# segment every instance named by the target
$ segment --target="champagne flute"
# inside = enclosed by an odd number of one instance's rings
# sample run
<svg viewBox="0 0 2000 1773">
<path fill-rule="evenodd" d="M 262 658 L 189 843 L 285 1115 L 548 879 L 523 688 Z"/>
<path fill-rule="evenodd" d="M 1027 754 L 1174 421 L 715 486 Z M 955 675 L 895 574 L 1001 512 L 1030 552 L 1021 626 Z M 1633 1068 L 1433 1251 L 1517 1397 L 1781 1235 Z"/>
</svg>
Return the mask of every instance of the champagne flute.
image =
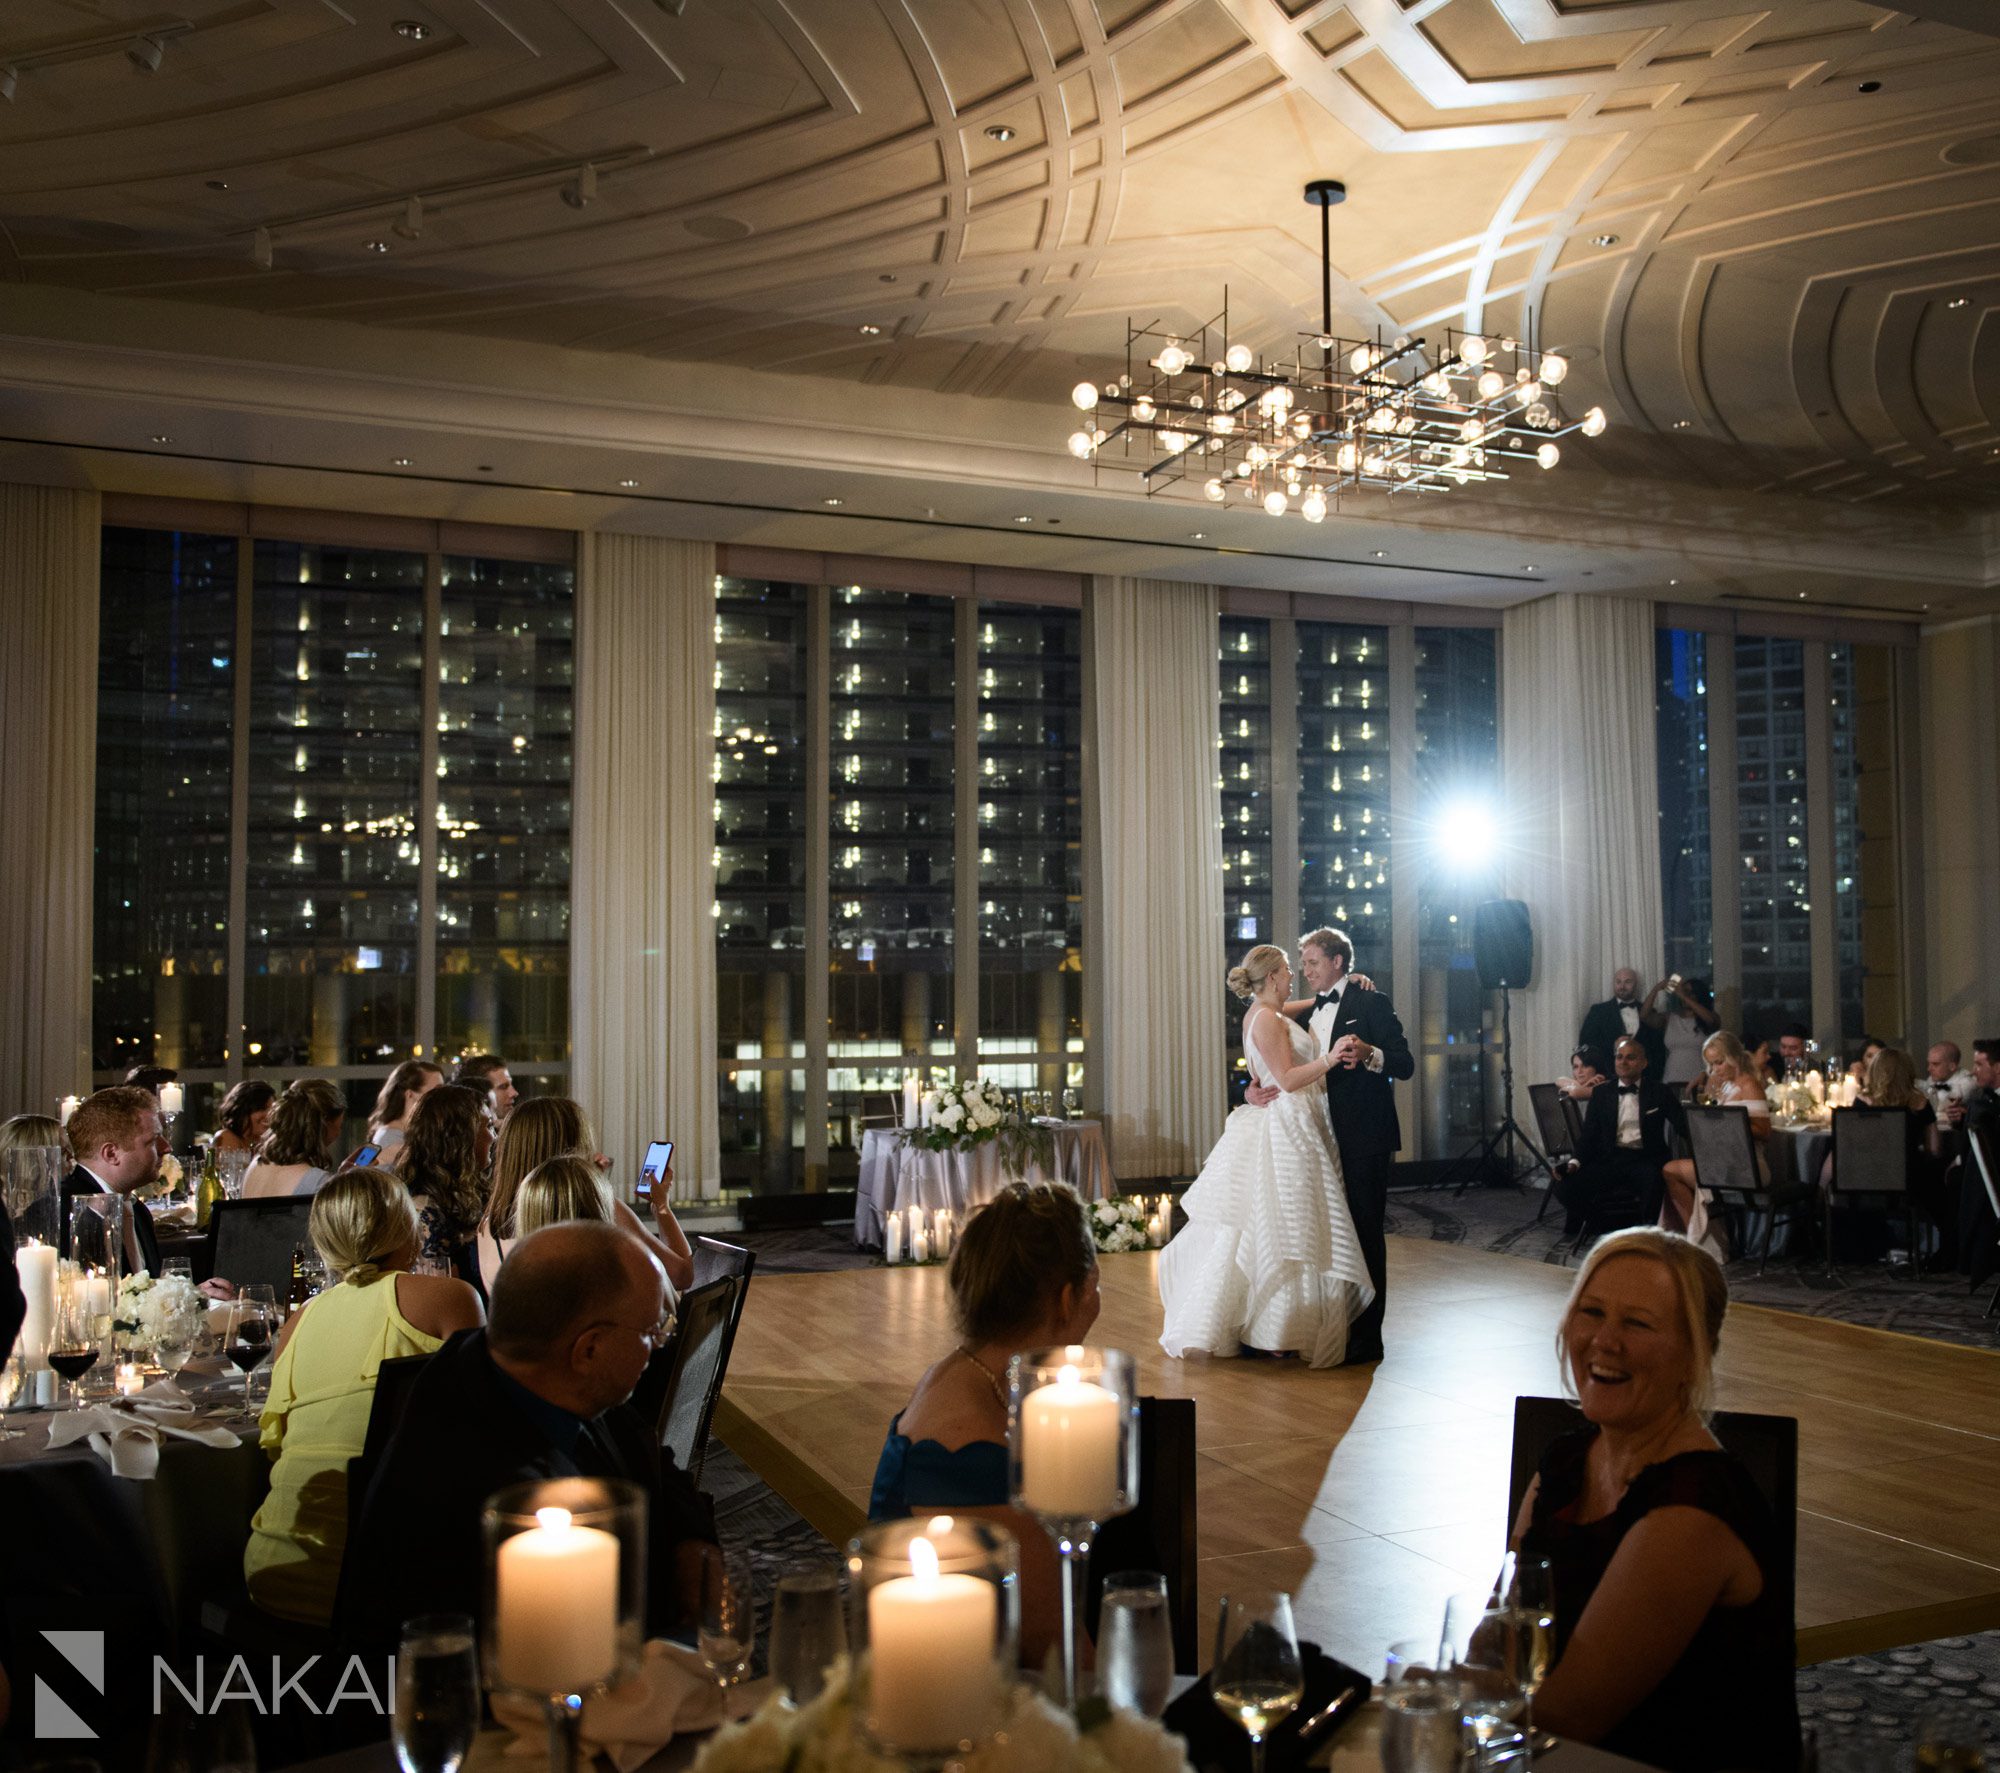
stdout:
<svg viewBox="0 0 2000 1773">
<path fill-rule="evenodd" d="M 402 1773 L 457 1773 L 478 1731 L 480 1704 L 474 1633 L 470 1618 L 459 1613 L 417 1616 L 404 1622 L 396 1662 L 396 1680 L 392 1729 L 397 1760 Z"/>
<path fill-rule="evenodd" d="M 1214 1664 L 1211 1676 L 1213 1701 L 1224 1714 L 1245 1729 L 1251 1745 L 1251 1773 L 1264 1773 L 1264 1746 L 1269 1731 L 1298 1708 L 1303 1696 L 1303 1674 L 1289 1595 L 1282 1592 L 1251 1593 L 1223 1597 L 1220 1603 Z"/>
<path fill-rule="evenodd" d="M 719 1683 L 726 1713 L 728 1688 L 747 1675 L 753 1644 L 753 1586 L 749 1561 L 740 1553 L 718 1553 L 707 1560 L 703 1574 L 702 1601 L 697 1648 L 704 1664 Z"/>
<path fill-rule="evenodd" d="M 1510 1552 L 1503 1562 L 1497 1593 L 1517 1632 L 1521 1634 L 1517 1664 L 1527 1696 L 1527 1716 L 1531 1733 L 1533 1699 L 1555 1659 L 1556 1600 L 1552 1561 L 1546 1558 Z"/>
</svg>

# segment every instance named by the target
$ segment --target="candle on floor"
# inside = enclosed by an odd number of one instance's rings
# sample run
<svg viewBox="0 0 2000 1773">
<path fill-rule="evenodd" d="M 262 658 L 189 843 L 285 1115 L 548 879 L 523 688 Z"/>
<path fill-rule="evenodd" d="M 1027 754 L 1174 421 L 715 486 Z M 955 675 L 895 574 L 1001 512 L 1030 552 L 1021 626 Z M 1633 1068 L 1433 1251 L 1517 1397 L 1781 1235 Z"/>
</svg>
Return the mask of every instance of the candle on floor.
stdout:
<svg viewBox="0 0 2000 1773">
<path fill-rule="evenodd" d="M 904 1228 L 902 1214 L 896 1210 L 887 1214 L 885 1222 L 885 1262 L 890 1265 L 899 1265 L 903 1260 L 903 1234 Z"/>
<path fill-rule="evenodd" d="M 931 1242 L 928 1228 L 919 1217 L 913 1228 L 911 1244 L 911 1259 L 914 1263 L 921 1264 L 928 1262 L 931 1257 Z"/>
<path fill-rule="evenodd" d="M 954 1232 L 954 1218 L 951 1209 L 939 1208 L 933 1216 L 933 1252 L 940 1259 L 948 1257 L 951 1250 Z"/>
<path fill-rule="evenodd" d="M 58 1294 L 58 1255 L 55 1247 L 32 1242 L 15 1251 L 16 1272 L 27 1304 L 19 1344 L 26 1368 L 31 1371 L 44 1367 L 54 1324 Z"/>
<path fill-rule="evenodd" d="M 536 1509 L 537 1526 L 504 1540 L 498 1548 L 495 1603 L 499 1672 L 504 1683 L 520 1690 L 554 1695 L 584 1692 L 614 1672 L 617 1666 L 619 1544 L 615 1535 L 596 1528 L 576 1526 L 568 1509 Z"/>
<path fill-rule="evenodd" d="M 921 1105 L 921 1086 L 916 1074 L 906 1074 L 903 1086 L 902 1126 L 906 1129 L 918 1128 Z"/>
<path fill-rule="evenodd" d="M 940 1573 L 937 1553 L 929 1539 L 919 1536 L 910 1542 L 911 1575 L 884 1581 L 867 1591 L 870 1672 L 868 1729 L 879 1739 L 905 1750 L 942 1750 L 982 1734 L 993 1706 L 997 1588 L 975 1576 Z"/>
<path fill-rule="evenodd" d="M 66 1127 L 77 1108 L 81 1106 L 81 1098 L 72 1094 L 61 1098 L 59 1104 L 59 1120 L 61 1126 Z"/>
<path fill-rule="evenodd" d="M 1075 1367 L 1064 1365 L 1056 1382 L 1028 1393 L 1021 1403 L 1021 1505 L 1036 1513 L 1056 1518 L 1104 1521 L 1118 1511 L 1120 1403 L 1113 1391 L 1081 1378 Z"/>
<path fill-rule="evenodd" d="M 1149 1220 L 1149 1244 L 1155 1248 L 1161 1247 L 1167 1242 L 1170 1210 L 1164 1196 Z"/>
</svg>

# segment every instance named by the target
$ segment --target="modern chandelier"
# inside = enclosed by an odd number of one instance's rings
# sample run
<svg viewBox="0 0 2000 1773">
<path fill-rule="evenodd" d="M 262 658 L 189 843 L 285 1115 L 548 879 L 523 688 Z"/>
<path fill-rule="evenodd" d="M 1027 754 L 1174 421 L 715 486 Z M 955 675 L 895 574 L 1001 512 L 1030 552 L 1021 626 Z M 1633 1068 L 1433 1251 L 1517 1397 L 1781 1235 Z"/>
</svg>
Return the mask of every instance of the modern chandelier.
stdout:
<svg viewBox="0 0 2000 1773">
<path fill-rule="evenodd" d="M 1541 347 L 1531 313 L 1527 339 L 1446 328 L 1441 342 L 1420 335 L 1347 339 L 1332 333 L 1330 209 L 1346 197 L 1340 181 L 1318 180 L 1305 186 L 1304 199 L 1322 211 L 1322 326 L 1286 358 L 1263 357 L 1229 338 L 1227 295 L 1221 314 L 1189 334 L 1127 323 L 1126 370 L 1115 382 L 1080 382 L 1070 395 L 1082 424 L 1069 438 L 1070 452 L 1100 468 L 1137 470 L 1149 495 L 1196 483 L 1210 502 L 1253 502 L 1274 517 L 1293 511 L 1319 523 L 1345 493 L 1439 492 L 1508 478 L 1516 468 L 1553 469 L 1563 457 L 1558 438 L 1601 435 L 1607 419 L 1599 406 L 1569 421 L 1556 392 L 1570 368 L 1562 353 Z"/>
</svg>

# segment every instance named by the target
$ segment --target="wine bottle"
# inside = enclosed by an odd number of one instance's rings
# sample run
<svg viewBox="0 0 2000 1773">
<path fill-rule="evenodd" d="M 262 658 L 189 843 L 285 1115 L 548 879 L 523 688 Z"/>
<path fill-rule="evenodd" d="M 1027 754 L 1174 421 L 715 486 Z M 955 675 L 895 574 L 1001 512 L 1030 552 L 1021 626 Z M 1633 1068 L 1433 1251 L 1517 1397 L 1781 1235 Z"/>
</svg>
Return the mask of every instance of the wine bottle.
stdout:
<svg viewBox="0 0 2000 1773">
<path fill-rule="evenodd" d="M 201 1172 L 196 1198 L 196 1229 L 207 1229 L 215 1203 L 225 1197 L 225 1190 L 221 1181 L 212 1140 L 204 1144 Z"/>
</svg>

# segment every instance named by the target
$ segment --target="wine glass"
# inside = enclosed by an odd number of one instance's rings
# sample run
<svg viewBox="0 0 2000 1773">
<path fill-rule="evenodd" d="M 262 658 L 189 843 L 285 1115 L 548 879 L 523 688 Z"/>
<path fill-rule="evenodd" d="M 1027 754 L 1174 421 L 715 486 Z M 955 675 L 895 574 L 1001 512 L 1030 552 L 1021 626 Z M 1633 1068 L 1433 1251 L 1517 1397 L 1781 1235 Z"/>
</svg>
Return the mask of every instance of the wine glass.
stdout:
<svg viewBox="0 0 2000 1773">
<path fill-rule="evenodd" d="M 1546 1558 L 1510 1552 L 1503 1562 L 1496 1593 L 1509 1616 L 1512 1629 L 1520 1634 L 1518 1664 L 1527 1698 L 1527 1718 L 1531 1733 L 1533 1698 L 1554 1662 L 1556 1600 L 1552 1561 Z"/>
<path fill-rule="evenodd" d="M 178 1375 L 195 1353 L 204 1329 L 205 1308 L 197 1301 L 175 1307 L 160 1314 L 153 1336 L 154 1359 L 165 1372 Z"/>
<path fill-rule="evenodd" d="M 704 1566 L 698 1648 L 703 1663 L 718 1682 L 726 1708 L 727 1689 L 747 1674 L 753 1645 L 753 1584 L 749 1562 L 739 1553 L 719 1553 L 709 1558 Z"/>
<path fill-rule="evenodd" d="M 1100 1694 L 1109 1702 L 1149 1717 L 1159 1717 L 1171 1695 L 1174 1673 L 1174 1654 L 1165 1575 L 1148 1571 L 1125 1571 L 1107 1576 L 1102 1593 L 1097 1649 L 1097 1669 Z"/>
<path fill-rule="evenodd" d="M 1224 1596 L 1220 1604 L 1212 1682 L 1212 1698 L 1223 1714 L 1244 1728 L 1251 1744 L 1251 1773 L 1264 1773 L 1264 1744 L 1270 1729 L 1296 1710 L 1303 1696 L 1303 1675 L 1289 1595 L 1278 1591 Z"/>
<path fill-rule="evenodd" d="M 827 1565 L 782 1574 L 775 1586 L 769 1648 L 770 1671 L 777 1688 L 794 1705 L 806 1705 L 824 1689 L 827 1668 L 847 1651 L 837 1571 Z"/>
<path fill-rule="evenodd" d="M 268 1357 L 276 1329 L 276 1306 L 270 1298 L 273 1289 L 267 1285 L 242 1287 L 231 1313 L 231 1324 L 224 1352 L 233 1365 L 245 1375 L 244 1392 L 246 1413 L 252 1409 L 252 1395 L 249 1375 Z"/>
<path fill-rule="evenodd" d="M 80 1283 L 61 1298 L 55 1316 L 48 1356 L 50 1367 L 69 1382 L 72 1409 L 83 1408 L 80 1380 L 99 1358 L 100 1339 L 92 1335 L 90 1329 L 94 1316 L 87 1297 L 80 1296 Z"/>
<path fill-rule="evenodd" d="M 1491 1751 L 1519 1742 L 1528 1702 L 1525 1662 L 1532 1651 L 1532 1634 L 1524 1631 L 1509 1608 L 1482 1595 L 1463 1594 L 1448 1602 L 1439 1653 L 1439 1667 L 1457 1678 L 1461 1688 L 1461 1717 L 1476 1739 L 1481 1766 L 1487 1764 Z"/>
<path fill-rule="evenodd" d="M 457 1773 L 477 1732 L 481 1710 L 474 1633 L 470 1617 L 460 1614 L 432 1614 L 404 1621 L 397 1658 L 392 1734 L 401 1773 Z"/>
</svg>

